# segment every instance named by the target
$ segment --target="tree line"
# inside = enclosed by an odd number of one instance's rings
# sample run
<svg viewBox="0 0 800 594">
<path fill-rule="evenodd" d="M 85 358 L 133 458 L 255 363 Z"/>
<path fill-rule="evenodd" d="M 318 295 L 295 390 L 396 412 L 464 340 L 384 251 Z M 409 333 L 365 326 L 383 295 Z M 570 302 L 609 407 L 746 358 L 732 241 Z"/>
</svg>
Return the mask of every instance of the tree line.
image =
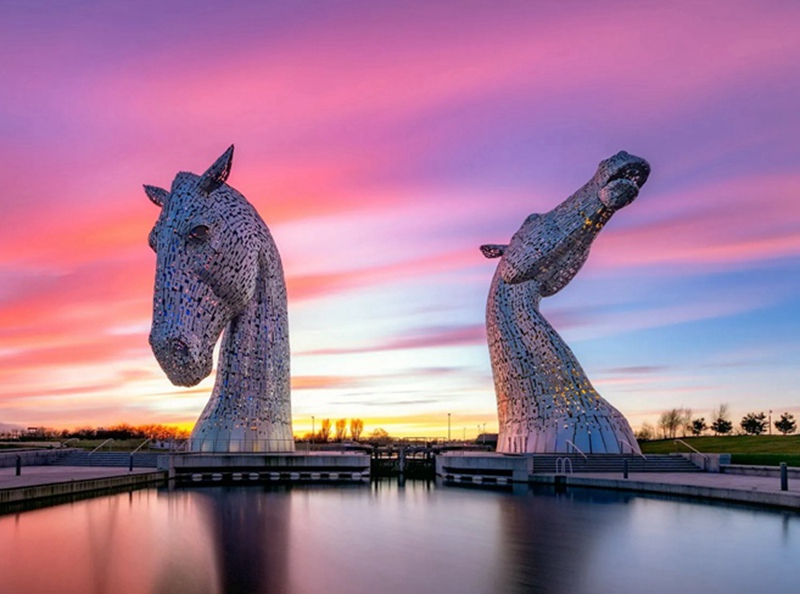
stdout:
<svg viewBox="0 0 800 594">
<path fill-rule="evenodd" d="M 689 435 L 698 436 L 711 432 L 716 436 L 723 436 L 731 434 L 734 430 L 733 422 L 730 418 L 730 412 L 727 404 L 723 404 L 712 411 L 711 420 L 708 424 L 704 417 L 694 417 L 691 410 L 687 408 L 675 408 L 660 414 L 656 427 L 648 423 L 644 423 L 636 435 L 637 439 L 644 441 L 661 438 L 666 439 L 677 439 L 679 431 L 682 438 Z M 769 422 L 764 412 L 749 412 L 739 422 L 741 433 L 749 435 L 760 435 L 769 431 Z M 784 436 L 796 432 L 797 426 L 794 416 L 787 412 L 783 412 L 773 423 L 774 427 Z"/>
<path fill-rule="evenodd" d="M 189 430 L 157 424 L 148 424 L 135 426 L 125 423 L 119 423 L 108 427 L 97 427 L 85 426 L 72 429 L 53 429 L 41 427 L 23 434 L 19 437 L 54 439 L 112 439 L 116 440 L 133 439 L 151 439 L 157 441 L 166 441 L 172 439 L 180 440 L 189 438 Z"/>
<path fill-rule="evenodd" d="M 348 428 L 349 427 L 350 440 L 358 442 L 363 440 L 373 443 L 382 443 L 392 440 L 387 431 L 381 428 L 376 428 L 368 436 L 363 436 L 364 428 L 364 421 L 358 418 L 348 419 L 340 419 L 332 423 L 331 419 L 322 419 L 319 430 L 309 432 L 303 435 L 300 440 L 315 443 L 342 442 L 347 440 Z"/>
<path fill-rule="evenodd" d="M 158 424 L 150 424 L 134 426 L 126 423 L 119 423 L 108 427 L 97 427 L 85 426 L 73 429 L 55 429 L 40 427 L 26 433 L 15 432 L 14 437 L 33 439 L 111 439 L 118 440 L 148 438 L 158 441 L 166 441 L 172 439 L 181 440 L 189 438 L 190 431 Z M 319 430 L 305 434 L 301 440 L 315 443 L 344 442 L 348 437 L 353 441 L 367 441 L 371 443 L 387 443 L 392 439 L 387 431 L 378 427 L 364 437 L 364 423 L 361 418 L 335 420 L 335 424 L 329 419 L 322 419 Z"/>
</svg>

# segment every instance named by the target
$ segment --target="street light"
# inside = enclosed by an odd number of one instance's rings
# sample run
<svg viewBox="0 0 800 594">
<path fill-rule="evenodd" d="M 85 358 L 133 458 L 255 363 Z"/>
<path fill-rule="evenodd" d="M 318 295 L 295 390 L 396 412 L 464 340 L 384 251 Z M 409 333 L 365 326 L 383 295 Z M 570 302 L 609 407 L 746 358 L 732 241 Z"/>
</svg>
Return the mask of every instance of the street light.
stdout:
<svg viewBox="0 0 800 594">
<path fill-rule="evenodd" d="M 486 444 L 485 443 L 486 438 L 485 431 L 485 427 L 486 423 L 483 423 L 483 430 L 480 423 L 477 426 L 479 434 L 479 435 L 482 439 L 482 443 Z"/>
<path fill-rule="evenodd" d="M 771 416 L 773 411 L 771 410 L 769 410 L 769 417 L 768 421 L 769 425 L 768 426 L 769 431 L 769 435 L 772 435 L 772 425 Z"/>
<path fill-rule="evenodd" d="M 451 413 L 447 413 L 448 421 L 448 443 L 451 439 Z"/>
<path fill-rule="evenodd" d="M 315 417 L 313 416 L 311 416 L 312 420 L 312 430 L 311 441 L 313 442 L 315 439 Z"/>
</svg>

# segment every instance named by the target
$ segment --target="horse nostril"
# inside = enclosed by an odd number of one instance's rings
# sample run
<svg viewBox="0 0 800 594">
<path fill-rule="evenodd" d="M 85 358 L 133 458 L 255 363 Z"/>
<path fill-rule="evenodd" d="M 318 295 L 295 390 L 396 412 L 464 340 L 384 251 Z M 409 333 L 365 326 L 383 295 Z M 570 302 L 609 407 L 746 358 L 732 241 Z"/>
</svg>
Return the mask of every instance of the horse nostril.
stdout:
<svg viewBox="0 0 800 594">
<path fill-rule="evenodd" d="M 189 353 L 189 346 L 185 342 L 180 339 L 171 339 L 171 346 L 174 354 L 180 357 L 188 357 Z"/>
</svg>

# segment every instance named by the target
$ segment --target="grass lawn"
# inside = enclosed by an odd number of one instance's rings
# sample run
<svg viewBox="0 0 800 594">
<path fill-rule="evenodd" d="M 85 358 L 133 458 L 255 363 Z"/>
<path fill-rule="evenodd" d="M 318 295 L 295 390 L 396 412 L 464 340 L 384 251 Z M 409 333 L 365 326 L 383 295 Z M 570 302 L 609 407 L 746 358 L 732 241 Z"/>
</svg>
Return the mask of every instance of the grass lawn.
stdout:
<svg viewBox="0 0 800 594">
<path fill-rule="evenodd" d="M 11 448 L 38 448 L 45 449 L 58 448 L 62 442 L 68 441 L 65 447 L 74 448 L 79 448 L 91 450 L 102 444 L 105 440 L 101 439 L 71 439 L 69 440 L 61 440 L 28 442 L 22 441 L 14 443 L 8 442 L 4 444 L 0 445 L 0 448 L 6 447 Z M 117 439 L 102 446 L 101 451 L 132 451 L 141 445 L 145 438 L 137 438 L 135 439 Z M 140 451 L 147 451 L 150 444 L 146 444 Z"/>
<path fill-rule="evenodd" d="M 786 462 L 789 466 L 800 466 L 800 435 L 785 436 L 777 435 L 746 436 L 720 436 L 686 437 L 681 439 L 699 451 L 705 453 L 731 453 L 733 464 L 764 465 L 778 465 L 782 462 Z M 639 443 L 644 454 L 682 453 L 691 451 L 686 446 L 669 439 L 644 442 Z"/>
</svg>

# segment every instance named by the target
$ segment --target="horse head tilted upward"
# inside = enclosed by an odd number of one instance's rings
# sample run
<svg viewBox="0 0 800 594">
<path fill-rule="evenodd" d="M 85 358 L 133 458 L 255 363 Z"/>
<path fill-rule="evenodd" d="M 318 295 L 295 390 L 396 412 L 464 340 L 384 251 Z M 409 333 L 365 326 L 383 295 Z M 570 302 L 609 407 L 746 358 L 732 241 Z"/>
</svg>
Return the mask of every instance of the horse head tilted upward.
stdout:
<svg viewBox="0 0 800 594">
<path fill-rule="evenodd" d="M 509 453 L 568 453 L 576 450 L 594 453 L 641 453 L 626 418 L 596 392 L 571 350 L 538 310 L 541 298 L 555 294 L 570 282 L 587 260 L 592 242 L 614 213 L 633 202 L 651 172 L 647 161 L 623 151 L 601 162 L 595 175 L 573 195 L 549 212 L 529 215 L 507 245 L 485 245 L 480 247 L 486 257 L 500 259 L 492 283 L 487 304 L 487 334 L 497 399 L 499 426 L 498 451 Z"/>
<path fill-rule="evenodd" d="M 291 425 L 289 354 L 286 290 L 280 255 L 267 227 L 243 195 L 225 183 L 232 167 L 233 145 L 201 176 L 181 171 L 176 175 L 170 191 L 146 185 L 145 193 L 162 211 L 148 239 L 157 256 L 157 262 L 150 344 L 158 362 L 173 384 L 193 387 L 211 372 L 214 346 L 224 330 L 216 380 L 212 395 L 192 433 L 191 448 L 195 451 L 290 451 L 294 449 Z"/>
</svg>

